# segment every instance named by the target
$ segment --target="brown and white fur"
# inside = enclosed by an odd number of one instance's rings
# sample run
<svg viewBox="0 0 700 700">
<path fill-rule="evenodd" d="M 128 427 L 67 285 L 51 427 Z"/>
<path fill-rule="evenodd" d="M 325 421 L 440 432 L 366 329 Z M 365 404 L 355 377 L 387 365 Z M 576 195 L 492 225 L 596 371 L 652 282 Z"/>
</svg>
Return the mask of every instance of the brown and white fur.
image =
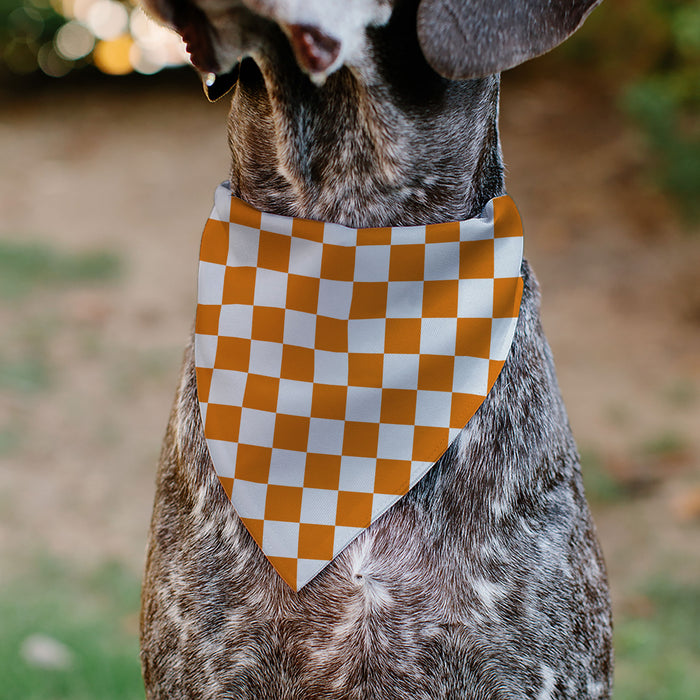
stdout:
<svg viewBox="0 0 700 700">
<path fill-rule="evenodd" d="M 188 349 L 161 456 L 143 592 L 141 635 L 143 671 L 148 698 L 299 700 L 578 699 L 608 698 L 612 688 L 611 614 L 604 566 L 582 486 L 578 457 L 556 381 L 551 355 L 540 325 L 538 286 L 527 263 L 523 263 L 524 296 L 511 353 L 492 391 L 462 433 L 422 481 L 297 594 L 273 570 L 240 521 L 215 476 L 204 439 L 197 400 L 192 348 Z M 222 0 L 148 0 L 151 11 L 183 34 L 198 69 L 219 76 L 210 89 L 215 96 L 234 84 L 229 130 L 232 192 L 262 211 L 334 222 L 356 227 L 423 224 L 465 219 L 477 215 L 489 199 L 505 192 L 498 126 L 499 72 L 553 47 L 578 27 L 597 0 Z M 212 190 L 220 177 L 212 172 Z"/>
</svg>

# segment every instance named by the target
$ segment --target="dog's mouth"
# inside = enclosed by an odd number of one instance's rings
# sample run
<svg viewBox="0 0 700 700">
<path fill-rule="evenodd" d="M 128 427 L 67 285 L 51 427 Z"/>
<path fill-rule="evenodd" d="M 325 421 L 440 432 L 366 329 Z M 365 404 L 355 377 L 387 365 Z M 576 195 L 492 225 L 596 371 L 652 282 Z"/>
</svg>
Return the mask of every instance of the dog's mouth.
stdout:
<svg viewBox="0 0 700 700">
<path fill-rule="evenodd" d="M 300 66 L 312 77 L 325 75 L 336 62 L 341 50 L 341 43 L 333 37 L 323 32 L 317 27 L 311 25 L 297 24 L 288 26 L 287 32 L 293 51 Z"/>
<path fill-rule="evenodd" d="M 337 60 L 340 53 L 341 46 L 339 41 L 323 33 L 315 27 L 304 25 L 290 25 L 286 32 L 297 61 L 314 82 L 323 82 L 329 70 Z M 204 73 L 204 90 L 209 101 L 214 102 L 226 95 L 236 84 L 239 78 L 241 62 L 239 61 L 230 71 L 221 74 L 213 72 Z"/>
</svg>

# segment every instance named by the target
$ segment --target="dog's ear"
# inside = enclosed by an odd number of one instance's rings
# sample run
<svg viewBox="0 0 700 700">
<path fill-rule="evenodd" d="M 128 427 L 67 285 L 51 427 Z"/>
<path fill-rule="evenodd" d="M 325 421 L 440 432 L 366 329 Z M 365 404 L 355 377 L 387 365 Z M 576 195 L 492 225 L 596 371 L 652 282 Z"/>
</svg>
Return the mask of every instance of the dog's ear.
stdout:
<svg viewBox="0 0 700 700">
<path fill-rule="evenodd" d="M 575 32 L 592 10 L 602 0 L 421 0 L 418 11 L 418 36 L 420 45 L 427 61 L 436 72 L 449 79 L 464 79 L 481 77 L 511 68 L 529 59 L 549 51 Z"/>
</svg>

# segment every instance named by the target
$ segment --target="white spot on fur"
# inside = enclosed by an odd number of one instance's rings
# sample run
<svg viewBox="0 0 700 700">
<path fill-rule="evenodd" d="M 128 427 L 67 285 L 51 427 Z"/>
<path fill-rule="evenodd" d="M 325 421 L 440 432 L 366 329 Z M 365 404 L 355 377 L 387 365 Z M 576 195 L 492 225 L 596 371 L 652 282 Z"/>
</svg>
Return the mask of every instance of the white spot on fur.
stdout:
<svg viewBox="0 0 700 700">
<path fill-rule="evenodd" d="M 509 499 L 494 497 L 489 503 L 492 512 L 495 517 L 499 519 L 508 514 L 512 512 L 512 506 Z"/>
<path fill-rule="evenodd" d="M 363 576 L 359 579 L 356 579 L 364 595 L 366 607 L 370 608 L 375 611 L 383 608 L 387 608 L 391 606 L 393 602 L 393 598 L 385 585 L 370 575 L 368 576 Z"/>
<path fill-rule="evenodd" d="M 370 556 L 371 535 L 365 531 L 345 550 L 351 575 L 354 579 L 359 576 L 363 576 L 363 566 L 365 562 Z"/>
<path fill-rule="evenodd" d="M 587 686 L 588 695 L 591 699 L 602 698 L 607 697 L 607 688 L 605 684 L 599 681 L 589 679 Z"/>
<path fill-rule="evenodd" d="M 372 575 L 371 569 L 367 567 L 367 562 L 371 562 L 371 546 L 372 540 L 371 535 L 366 535 L 356 540 L 355 545 L 348 550 L 349 566 L 353 582 L 363 594 L 364 600 L 364 608 L 375 610 L 388 607 L 393 603 L 393 598 L 384 584 Z"/>
<path fill-rule="evenodd" d="M 556 677 L 554 670 L 550 667 L 543 664 L 540 665 L 540 670 L 543 680 L 543 685 L 537 697 L 537 700 L 551 700 L 553 691 L 555 687 Z"/>
<path fill-rule="evenodd" d="M 483 579 L 477 579 L 472 582 L 472 588 L 482 604 L 489 610 L 493 610 L 496 601 L 504 597 L 505 591 L 503 587 L 499 585 Z"/>
<path fill-rule="evenodd" d="M 201 520 L 205 518 L 209 509 L 209 500 L 207 497 L 207 489 L 203 486 L 196 491 L 196 500 L 192 511 L 193 515 L 196 519 Z"/>
</svg>

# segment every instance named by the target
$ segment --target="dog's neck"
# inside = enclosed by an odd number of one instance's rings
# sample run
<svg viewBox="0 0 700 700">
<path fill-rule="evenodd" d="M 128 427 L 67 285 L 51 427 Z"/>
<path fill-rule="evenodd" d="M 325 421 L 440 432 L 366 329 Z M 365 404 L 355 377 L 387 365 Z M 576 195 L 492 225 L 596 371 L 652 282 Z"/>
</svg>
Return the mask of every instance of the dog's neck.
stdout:
<svg viewBox="0 0 700 700">
<path fill-rule="evenodd" d="M 477 215 L 489 199 L 504 193 L 503 170 L 497 124 L 499 77 L 460 82 L 443 80 L 428 67 L 418 49 L 405 46 L 405 28 L 391 24 L 369 35 L 373 49 L 365 67 L 338 70 L 319 88 L 298 69 L 286 43 L 280 43 L 279 51 L 258 64 L 249 59 L 243 62 L 233 98 L 229 124 L 229 141 L 232 153 L 231 184 L 234 193 L 259 210 L 344 224 L 353 227 L 414 225 L 466 219 Z"/>
</svg>

